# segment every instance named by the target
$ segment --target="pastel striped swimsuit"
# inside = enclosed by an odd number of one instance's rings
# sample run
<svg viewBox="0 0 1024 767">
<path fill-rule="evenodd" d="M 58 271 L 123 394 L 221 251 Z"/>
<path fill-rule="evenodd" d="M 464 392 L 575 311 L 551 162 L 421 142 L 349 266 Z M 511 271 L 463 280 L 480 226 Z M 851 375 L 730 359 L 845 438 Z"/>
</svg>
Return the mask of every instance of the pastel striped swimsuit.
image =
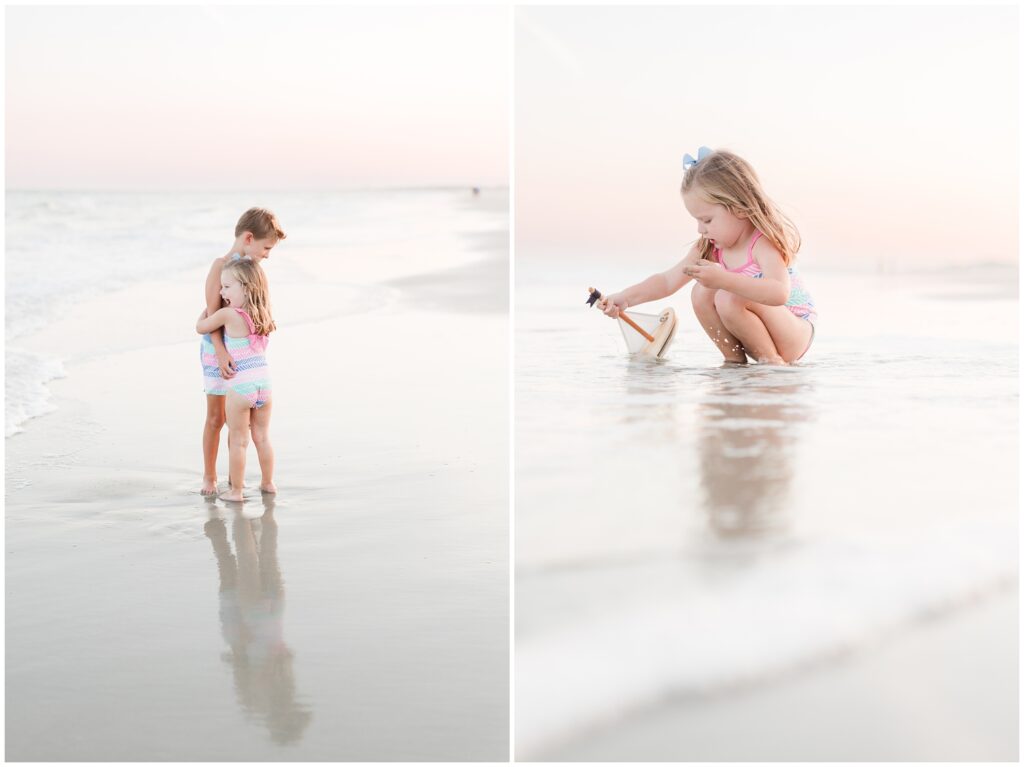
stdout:
<svg viewBox="0 0 1024 767">
<path fill-rule="evenodd" d="M 785 305 L 793 314 L 814 324 L 818 317 L 813 299 L 806 289 L 800 276 L 795 267 L 787 267 L 790 278 L 790 293 Z M 718 262 L 728 271 L 756 278 L 762 278 L 763 274 L 759 265 L 753 257 L 752 253 L 755 242 L 762 236 L 761 232 L 757 231 L 751 241 L 748 251 L 748 260 L 744 265 L 736 269 L 731 269 L 726 266 L 722 257 L 720 249 L 714 248 L 714 254 Z"/>
<path fill-rule="evenodd" d="M 271 388 L 270 370 L 265 357 L 265 352 L 269 340 L 268 336 L 256 334 L 254 322 L 245 310 L 234 308 L 246 321 L 250 333 L 244 337 L 234 337 L 224 334 L 224 341 L 228 352 L 235 362 L 236 375 L 225 381 L 220 375 L 214 347 L 208 334 L 203 336 L 201 350 L 206 394 L 225 395 L 229 389 L 245 397 L 252 408 L 262 407 L 268 399 Z"/>
<path fill-rule="evenodd" d="M 201 339 L 200 350 L 200 358 L 203 369 L 205 394 L 223 396 L 227 393 L 226 383 L 221 375 L 218 361 L 216 355 L 216 351 L 209 334 L 204 334 Z M 235 262 L 242 258 L 241 254 L 232 252 L 229 262 Z M 224 338 L 226 346 L 228 339 Z"/>
</svg>

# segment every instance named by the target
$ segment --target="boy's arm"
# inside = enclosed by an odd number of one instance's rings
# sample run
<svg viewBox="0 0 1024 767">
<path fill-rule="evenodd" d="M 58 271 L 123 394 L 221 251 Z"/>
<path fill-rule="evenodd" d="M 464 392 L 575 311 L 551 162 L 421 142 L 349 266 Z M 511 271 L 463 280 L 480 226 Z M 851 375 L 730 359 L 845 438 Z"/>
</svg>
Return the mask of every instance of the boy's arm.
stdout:
<svg viewBox="0 0 1024 767">
<path fill-rule="evenodd" d="M 218 258 L 214 261 L 207 278 L 205 287 L 206 315 L 211 318 L 222 308 L 222 299 L 220 295 L 220 282 L 223 260 Z M 235 375 L 234 362 L 227 350 L 223 338 L 222 324 L 209 333 L 215 352 L 222 377 L 226 379 Z"/>
<path fill-rule="evenodd" d="M 616 318 L 620 310 L 633 306 L 666 297 L 675 293 L 692 279 L 684 270 L 699 260 L 699 251 L 693 245 L 683 260 L 668 270 L 651 276 L 641 282 L 605 299 L 605 313 Z"/>
</svg>

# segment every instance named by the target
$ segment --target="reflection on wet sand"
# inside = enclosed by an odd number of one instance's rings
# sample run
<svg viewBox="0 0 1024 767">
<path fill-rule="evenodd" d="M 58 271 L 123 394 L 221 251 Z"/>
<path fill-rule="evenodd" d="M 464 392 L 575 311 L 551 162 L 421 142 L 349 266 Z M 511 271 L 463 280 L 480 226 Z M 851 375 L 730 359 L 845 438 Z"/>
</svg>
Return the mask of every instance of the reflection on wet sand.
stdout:
<svg viewBox="0 0 1024 767">
<path fill-rule="evenodd" d="M 312 718 L 312 712 L 296 700 L 292 653 L 283 639 L 284 588 L 277 556 L 278 525 L 274 517 L 274 501 L 272 496 L 263 495 L 264 513 L 258 518 L 247 518 L 248 509 L 235 511 L 232 526 L 235 554 L 231 549 L 224 520 L 218 518 L 210 519 L 205 525 L 206 536 L 211 540 L 218 564 L 221 630 L 230 649 L 221 656 L 232 668 L 237 699 L 245 715 L 264 724 L 275 742 L 281 744 L 294 743 L 301 739 Z"/>
<path fill-rule="evenodd" d="M 789 526 L 788 502 L 793 476 L 793 457 L 799 436 L 799 425 L 812 419 L 812 410 L 805 401 L 812 388 L 809 377 L 800 369 L 778 370 L 754 366 L 739 368 L 729 365 L 714 371 L 711 389 L 698 404 L 698 448 L 704 508 L 712 531 L 720 538 L 758 537 L 784 532 Z"/>
</svg>

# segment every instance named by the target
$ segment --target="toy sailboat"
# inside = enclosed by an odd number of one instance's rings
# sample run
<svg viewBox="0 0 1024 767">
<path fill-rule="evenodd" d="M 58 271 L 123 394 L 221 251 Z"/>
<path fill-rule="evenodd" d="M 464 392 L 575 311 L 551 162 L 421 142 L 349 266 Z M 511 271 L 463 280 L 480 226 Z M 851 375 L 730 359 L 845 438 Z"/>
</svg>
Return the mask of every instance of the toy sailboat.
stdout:
<svg viewBox="0 0 1024 767">
<path fill-rule="evenodd" d="M 618 322 L 629 352 L 643 357 L 658 358 L 663 357 L 674 337 L 676 326 L 676 317 L 673 309 L 667 308 L 658 315 L 630 311 L 628 315 L 624 312 L 619 313 Z M 592 306 L 598 303 L 603 308 L 604 300 L 600 292 L 593 288 L 588 288 L 590 294 L 586 304 Z"/>
</svg>

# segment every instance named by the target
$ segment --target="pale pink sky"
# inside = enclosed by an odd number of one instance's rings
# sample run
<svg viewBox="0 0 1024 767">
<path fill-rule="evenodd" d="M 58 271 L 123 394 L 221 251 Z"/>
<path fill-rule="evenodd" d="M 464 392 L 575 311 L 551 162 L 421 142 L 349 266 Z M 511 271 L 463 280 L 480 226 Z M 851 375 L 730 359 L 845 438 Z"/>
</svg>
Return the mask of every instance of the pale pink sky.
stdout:
<svg viewBox="0 0 1024 767">
<path fill-rule="evenodd" d="M 507 185 L 509 155 L 510 11 L 502 7 L 394 8 L 318 6 L 6 7 L 6 188 L 173 189 L 293 188 L 306 189 L 438 184 Z"/>
<path fill-rule="evenodd" d="M 1018 257 L 1018 10 L 1012 6 L 720 6 L 668 7 L 521 7 L 516 9 L 515 146 L 517 258 L 633 258 L 643 269 L 669 265 L 682 256 L 697 227 L 680 202 L 681 158 L 703 144 L 734 150 L 754 164 L 769 194 L 794 218 L 804 236 L 807 262 L 857 267 L 884 263 L 888 268 L 984 261 L 1015 263 Z"/>
</svg>

